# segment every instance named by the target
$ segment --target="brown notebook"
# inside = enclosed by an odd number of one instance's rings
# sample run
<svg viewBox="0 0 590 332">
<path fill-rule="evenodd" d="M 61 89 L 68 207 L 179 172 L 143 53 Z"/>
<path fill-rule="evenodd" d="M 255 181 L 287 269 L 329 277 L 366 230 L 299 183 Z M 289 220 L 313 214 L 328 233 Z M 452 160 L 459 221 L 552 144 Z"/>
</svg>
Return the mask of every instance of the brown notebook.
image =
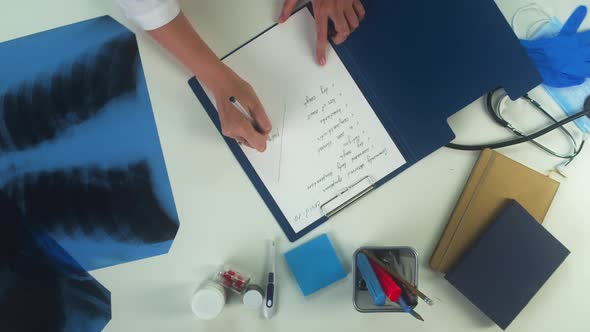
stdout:
<svg viewBox="0 0 590 332">
<path fill-rule="evenodd" d="M 559 182 L 552 179 L 510 159 L 492 150 L 483 150 L 472 172 L 430 261 L 433 270 L 446 273 L 482 233 L 509 199 L 513 199 L 517 201 L 541 224 L 559 187 Z"/>
</svg>

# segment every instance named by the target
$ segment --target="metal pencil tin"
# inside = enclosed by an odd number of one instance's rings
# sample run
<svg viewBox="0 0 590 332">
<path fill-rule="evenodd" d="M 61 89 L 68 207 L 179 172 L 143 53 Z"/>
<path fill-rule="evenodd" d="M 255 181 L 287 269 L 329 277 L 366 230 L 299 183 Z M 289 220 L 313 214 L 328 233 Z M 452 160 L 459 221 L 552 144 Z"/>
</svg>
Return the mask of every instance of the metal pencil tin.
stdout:
<svg viewBox="0 0 590 332">
<path fill-rule="evenodd" d="M 385 306 L 376 306 L 373 301 L 367 289 L 361 289 L 362 278 L 356 266 L 356 258 L 358 253 L 362 250 L 367 250 L 372 252 L 379 257 L 394 257 L 401 266 L 403 271 L 395 270 L 399 273 L 408 281 L 417 287 L 418 285 L 418 255 L 415 249 L 408 247 L 394 247 L 373 246 L 369 247 L 362 247 L 356 250 L 353 255 L 353 303 L 356 310 L 362 313 L 395 312 L 404 312 L 397 303 L 393 303 L 388 300 Z M 415 308 L 417 304 L 417 299 L 414 295 L 414 300 L 407 304 L 412 308 Z"/>
</svg>

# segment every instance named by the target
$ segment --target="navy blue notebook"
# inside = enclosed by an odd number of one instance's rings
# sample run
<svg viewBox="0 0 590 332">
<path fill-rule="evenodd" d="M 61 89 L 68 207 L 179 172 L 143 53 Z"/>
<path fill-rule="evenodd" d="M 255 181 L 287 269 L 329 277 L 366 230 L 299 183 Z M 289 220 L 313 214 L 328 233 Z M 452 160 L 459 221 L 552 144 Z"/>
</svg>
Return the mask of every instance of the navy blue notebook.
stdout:
<svg viewBox="0 0 590 332">
<path fill-rule="evenodd" d="M 571 252 L 539 224 L 517 201 L 510 200 L 494 221 L 475 244 L 447 274 L 446 279 L 458 290 L 501 328 L 505 330 Z"/>
<path fill-rule="evenodd" d="M 521 96 L 543 81 L 493 0 L 464 1 L 460 0 L 438 1 L 374 1 L 365 1 L 366 17 L 362 24 L 345 43 L 334 47 L 336 52 L 405 159 L 406 164 L 374 184 L 378 187 L 455 138 L 447 122 L 447 118 L 496 87 L 504 87 L 513 99 Z M 295 232 L 247 158 L 234 140 L 226 139 L 227 144 L 291 241 L 298 239 L 328 219 L 323 217 L 299 232 Z M 216 109 L 197 80 L 193 77 L 188 83 L 220 132 L 221 130 Z M 235 50 L 231 54 L 274 27 L 274 25 Z"/>
</svg>

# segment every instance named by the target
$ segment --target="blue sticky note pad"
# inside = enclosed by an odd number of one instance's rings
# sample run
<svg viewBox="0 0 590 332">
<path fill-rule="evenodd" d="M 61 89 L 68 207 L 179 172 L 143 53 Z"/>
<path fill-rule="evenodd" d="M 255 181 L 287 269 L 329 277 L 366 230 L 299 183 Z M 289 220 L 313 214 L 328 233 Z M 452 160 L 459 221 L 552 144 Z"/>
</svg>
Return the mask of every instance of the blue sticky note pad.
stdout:
<svg viewBox="0 0 590 332">
<path fill-rule="evenodd" d="M 333 283 L 346 277 L 347 274 L 330 241 L 326 233 L 284 254 L 284 256 L 304 296 L 307 296 Z"/>
</svg>

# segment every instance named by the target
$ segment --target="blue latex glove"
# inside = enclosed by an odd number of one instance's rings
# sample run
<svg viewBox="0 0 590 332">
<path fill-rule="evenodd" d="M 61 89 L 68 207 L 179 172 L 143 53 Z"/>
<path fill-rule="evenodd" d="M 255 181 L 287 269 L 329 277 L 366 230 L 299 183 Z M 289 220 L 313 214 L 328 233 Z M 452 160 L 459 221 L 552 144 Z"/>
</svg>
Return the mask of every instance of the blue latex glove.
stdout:
<svg viewBox="0 0 590 332">
<path fill-rule="evenodd" d="M 587 8 L 584 6 L 580 6 L 574 12 L 565 24 L 558 36 L 551 38 L 543 38 L 535 40 L 521 40 L 522 44 L 526 48 L 529 55 L 536 65 L 544 79 L 544 83 L 550 86 L 557 87 L 565 87 L 578 85 L 583 83 L 590 74 L 590 31 L 581 32 L 577 32 L 581 25 L 587 14 Z"/>
<path fill-rule="evenodd" d="M 587 14 L 588 9 L 584 6 L 579 6 L 572 14 L 568 19 L 559 35 L 560 36 L 569 36 L 573 35 L 577 33 Z"/>
</svg>

